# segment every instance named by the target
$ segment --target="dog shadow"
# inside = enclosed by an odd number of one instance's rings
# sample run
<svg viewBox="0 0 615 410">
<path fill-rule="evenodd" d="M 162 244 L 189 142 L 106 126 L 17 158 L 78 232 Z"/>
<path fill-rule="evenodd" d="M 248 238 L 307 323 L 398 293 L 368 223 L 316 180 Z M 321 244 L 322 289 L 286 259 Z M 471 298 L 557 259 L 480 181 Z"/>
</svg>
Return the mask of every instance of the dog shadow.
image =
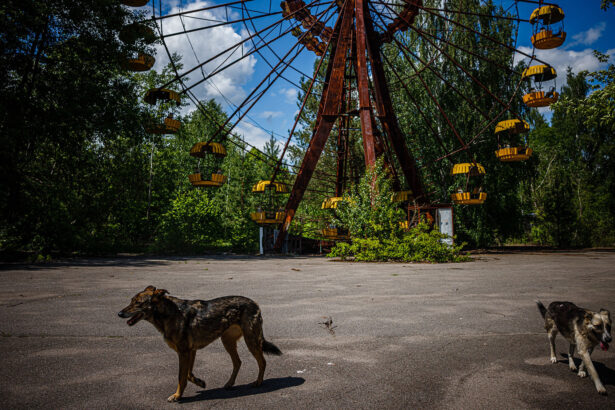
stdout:
<svg viewBox="0 0 615 410">
<path fill-rule="evenodd" d="M 592 360 L 595 368 L 598 373 L 600 379 L 604 385 L 615 385 L 615 370 L 612 369 L 603 364 L 603 363 Z M 568 366 L 568 355 L 564 353 L 560 354 L 566 360 L 559 360 L 559 362 L 564 363 Z M 575 364 L 578 369 L 583 360 L 579 358 L 573 358 Z M 590 377 L 588 373 L 588 377 Z"/>
<path fill-rule="evenodd" d="M 210 400 L 227 399 L 267 393 L 287 388 L 299 386 L 305 382 L 305 378 L 295 377 L 286 377 L 282 378 L 276 378 L 266 379 L 260 387 L 254 387 L 250 384 L 235 386 L 229 390 L 222 388 L 218 388 L 199 391 L 195 396 L 189 397 L 183 397 L 181 400 L 182 403 L 196 402 Z"/>
</svg>

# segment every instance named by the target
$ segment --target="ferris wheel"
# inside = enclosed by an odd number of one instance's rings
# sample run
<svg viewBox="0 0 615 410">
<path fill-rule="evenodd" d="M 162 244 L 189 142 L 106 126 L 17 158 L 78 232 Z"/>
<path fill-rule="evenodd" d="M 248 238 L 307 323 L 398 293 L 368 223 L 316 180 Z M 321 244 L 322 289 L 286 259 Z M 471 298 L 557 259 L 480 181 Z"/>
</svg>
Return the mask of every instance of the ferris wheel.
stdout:
<svg viewBox="0 0 615 410">
<path fill-rule="evenodd" d="M 268 0 L 204 1 L 121 0 L 124 5 L 135 7 L 149 6 L 156 33 L 138 23 L 127 26 L 123 36 L 148 41 L 157 36 L 174 68 L 174 78 L 147 93 L 146 102 L 179 101 L 178 93 L 186 95 L 208 116 L 200 100 L 213 98 L 224 104 L 227 120 L 218 124 L 218 130 L 195 145 L 189 154 L 202 159 L 212 158 L 214 170 L 226 154 L 224 144 L 237 143 L 232 134 L 247 130 L 258 130 L 276 137 L 283 148 L 269 179 L 255 185 L 253 193 L 286 194 L 282 208 L 276 199 L 276 210 L 254 212 L 251 217 L 258 223 L 280 226 L 276 247 L 280 246 L 306 190 L 315 190 L 310 180 L 331 188 L 322 208 L 335 208 L 349 184 L 349 152 L 359 144 L 366 167 L 373 166 L 380 157 L 393 178 L 396 197 L 422 206 L 434 201 L 426 182 L 426 149 L 430 150 L 430 164 L 437 163 L 461 182 L 449 199 L 458 205 L 481 205 L 487 198 L 479 180 L 488 172 L 472 152 L 477 143 L 488 141 L 494 145 L 496 157 L 503 162 L 527 161 L 533 151 L 521 140 L 530 127 L 521 116 L 528 107 L 545 107 L 558 100 L 553 82 L 558 74 L 549 64 L 517 46 L 519 32 L 526 32 L 535 50 L 560 47 L 567 37 L 563 29 L 564 12 L 555 4 L 529 0 L 287 0 L 279 3 Z M 274 105 L 284 105 L 282 93 L 301 98 L 297 113 L 286 114 L 288 133 L 268 128 L 257 114 Z M 307 121 L 312 128 L 305 155 L 300 162 L 291 163 L 285 155 Z M 217 171 L 189 175 L 193 186 L 221 187 L 227 179 Z M 156 57 L 143 53 L 130 57 L 125 64 L 128 69 L 138 71 L 150 70 Z M 177 132 L 180 125 L 171 117 L 150 128 L 154 133 Z M 336 161 L 335 174 L 317 168 L 323 153 Z M 279 180 L 282 167 L 295 176 L 290 184 Z M 182 50 L 184 67 L 175 66 L 173 53 Z M 484 81 L 488 74 L 505 84 L 505 88 Z M 459 106 L 466 107 L 469 114 L 463 118 L 452 111 Z M 308 122 L 303 113 L 313 104 L 314 117 Z M 521 72 L 515 63 L 524 58 L 526 68 Z M 331 238 L 342 236 L 330 231 Z M 474 43 L 462 40 L 471 37 Z"/>
</svg>

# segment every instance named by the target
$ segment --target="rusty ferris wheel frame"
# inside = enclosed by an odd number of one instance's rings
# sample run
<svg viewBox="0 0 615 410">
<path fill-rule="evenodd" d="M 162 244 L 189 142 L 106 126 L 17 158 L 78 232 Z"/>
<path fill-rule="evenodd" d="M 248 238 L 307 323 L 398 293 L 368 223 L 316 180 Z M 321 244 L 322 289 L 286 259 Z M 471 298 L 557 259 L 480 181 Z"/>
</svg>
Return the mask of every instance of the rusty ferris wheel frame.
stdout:
<svg viewBox="0 0 615 410">
<path fill-rule="evenodd" d="M 284 72 L 290 68 L 309 80 L 309 86 L 271 178 L 273 184 L 283 166 L 295 171 L 296 176 L 287 204 L 275 247 L 280 250 L 298 206 L 307 190 L 319 192 L 308 186 L 311 179 L 335 180 L 335 196 L 341 196 L 343 191 L 350 116 L 359 118 L 366 167 L 372 166 L 382 156 L 385 164 L 393 170 L 395 184 L 400 184 L 393 163 L 395 157 L 408 186 L 418 204 L 427 204 L 429 199 L 421 180 L 415 160 L 401 131 L 393 106 L 384 67 L 393 65 L 381 51 L 383 42 L 394 44 L 415 70 L 414 79 L 422 84 L 434 105 L 460 144 L 457 148 L 447 149 L 402 78 L 392 69 L 396 82 L 408 95 L 444 151 L 438 161 L 468 149 L 484 131 L 506 112 L 518 118 L 518 114 L 510 109 L 515 92 L 506 102 L 492 92 L 446 51 L 444 45 L 452 46 L 511 74 L 519 74 L 511 67 L 492 60 L 413 25 L 416 16 L 421 12 L 439 18 L 457 29 L 464 30 L 533 60 L 543 63 L 539 58 L 516 49 L 516 32 L 514 45 L 507 44 L 447 16 L 466 14 L 524 22 L 530 21 L 509 15 L 482 15 L 461 9 L 449 10 L 446 4 L 439 7 L 428 7 L 420 0 L 315 0 L 307 4 L 301 0 L 289 0 L 281 3 L 282 11 L 253 12 L 246 6 L 251 0 L 241 0 L 168 14 L 163 13 L 162 1 L 153 2 L 154 16 L 162 42 L 170 58 L 171 54 L 166 41 L 169 37 L 236 23 L 244 24 L 249 35 L 234 45 L 202 61 L 197 58 L 198 64 L 181 73 L 174 65 L 175 77 L 161 88 L 177 82 L 181 84 L 182 90 L 204 114 L 209 115 L 193 92 L 195 88 L 250 55 L 256 55 L 266 60 L 270 70 L 240 104 L 233 104 L 234 110 L 207 142 L 227 137 L 278 79 L 292 82 Z M 435 56 L 428 61 L 395 36 L 396 32 L 409 29 L 436 49 L 440 58 L 446 58 L 497 103 L 500 109 L 487 114 L 430 66 Z M 467 140 L 462 137 L 421 74 L 428 69 L 485 118 L 479 132 Z M 315 124 L 307 150 L 299 167 L 283 160 L 309 97 L 318 81 L 317 75 L 326 61 L 325 73 Z M 183 30 L 172 33 L 164 33 L 164 20 L 173 17 L 183 17 L 192 13 L 220 8 L 241 10 L 241 16 L 211 23 L 202 28 L 188 29 L 182 21 Z M 315 169 L 336 122 L 337 126 L 337 168 L 334 176 Z M 307 48 L 321 57 L 312 76 L 292 64 L 299 54 Z M 298 40 L 282 57 L 276 52 L 274 42 L 293 34 Z M 256 28 L 255 21 L 280 15 L 280 20 L 261 28 Z M 186 83 L 187 75 L 201 70 L 202 78 L 190 84 Z M 230 61 L 227 55 L 242 46 L 242 56 Z M 204 65 L 222 60 L 221 64 L 209 72 L 203 71 Z M 541 1 L 513 0 L 511 4 L 523 3 L 548 4 Z M 261 52 L 270 49 L 275 57 L 271 62 Z M 358 101 L 358 106 L 350 104 L 351 90 Z M 285 22 L 294 22 L 284 31 L 281 25 Z M 247 53 L 243 52 L 243 44 L 252 46 Z M 337 14 L 332 28 L 326 25 Z M 417 68 L 413 60 L 421 63 L 423 67 Z M 279 27 L 279 33 L 270 34 Z M 309 12 L 318 8 L 314 15 Z"/>
</svg>

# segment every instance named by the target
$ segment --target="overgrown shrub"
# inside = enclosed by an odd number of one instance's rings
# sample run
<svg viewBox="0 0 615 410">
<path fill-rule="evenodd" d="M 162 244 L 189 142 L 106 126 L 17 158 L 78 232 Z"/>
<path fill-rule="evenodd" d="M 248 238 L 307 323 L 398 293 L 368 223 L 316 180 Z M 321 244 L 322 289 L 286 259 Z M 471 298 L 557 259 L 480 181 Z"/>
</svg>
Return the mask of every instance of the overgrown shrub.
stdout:
<svg viewBox="0 0 615 410">
<path fill-rule="evenodd" d="M 207 195 L 207 191 L 199 190 L 190 190 L 179 193 L 172 203 L 169 211 L 162 215 L 158 233 L 156 237 L 155 250 L 170 250 L 180 252 L 197 252 L 205 249 L 223 246 L 223 231 L 220 227 L 221 210 L 215 201 Z"/>
<path fill-rule="evenodd" d="M 329 257 L 339 257 L 343 260 L 347 260 L 352 257 L 358 261 L 389 261 L 412 262 L 460 262 L 470 260 L 469 256 L 460 253 L 464 244 L 451 246 L 441 241 L 448 237 L 435 229 L 430 230 L 430 226 L 424 222 L 411 229 L 399 237 L 393 237 L 389 239 L 366 238 L 353 238 L 352 243 L 339 242 L 333 247 Z"/>
</svg>

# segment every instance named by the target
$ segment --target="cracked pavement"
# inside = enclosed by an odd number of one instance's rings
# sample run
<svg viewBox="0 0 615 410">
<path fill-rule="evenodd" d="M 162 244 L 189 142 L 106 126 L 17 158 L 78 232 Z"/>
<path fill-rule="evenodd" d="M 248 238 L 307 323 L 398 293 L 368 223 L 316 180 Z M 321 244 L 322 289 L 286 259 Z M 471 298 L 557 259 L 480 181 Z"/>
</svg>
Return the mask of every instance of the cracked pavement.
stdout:
<svg viewBox="0 0 615 410">
<path fill-rule="evenodd" d="M 592 358 L 610 397 L 599 396 L 589 378 L 580 379 L 567 368 L 567 344 L 561 336 L 557 338 L 558 364 L 550 364 L 546 332 L 533 300 L 568 300 L 590 309 L 606 308 L 615 311 L 615 252 L 576 252 L 492 253 L 476 255 L 471 263 L 448 264 L 341 263 L 318 257 L 281 257 L 267 258 L 246 256 L 176 257 L 125 257 L 109 259 L 80 259 L 44 265 L 0 265 L 0 393 L 3 398 L 2 408 L 205 408 L 468 408 L 612 408 L 615 395 L 615 352 L 595 350 Z M 242 341 L 238 344 L 242 364 L 235 389 L 228 391 L 222 388 L 231 371 L 231 361 L 219 340 L 198 352 L 194 374 L 207 382 L 206 390 L 189 383 L 180 404 L 168 404 L 165 399 L 176 390 L 177 357 L 150 323 L 144 321 L 131 328 L 117 314 L 137 292 L 149 285 L 167 289 L 171 295 L 188 299 L 207 299 L 227 295 L 244 295 L 257 301 L 263 313 L 265 337 L 284 351 L 281 357 L 269 356 L 263 387 L 249 388 L 257 373 L 257 365 Z M 332 318 L 333 333 L 322 324 Z"/>
</svg>

